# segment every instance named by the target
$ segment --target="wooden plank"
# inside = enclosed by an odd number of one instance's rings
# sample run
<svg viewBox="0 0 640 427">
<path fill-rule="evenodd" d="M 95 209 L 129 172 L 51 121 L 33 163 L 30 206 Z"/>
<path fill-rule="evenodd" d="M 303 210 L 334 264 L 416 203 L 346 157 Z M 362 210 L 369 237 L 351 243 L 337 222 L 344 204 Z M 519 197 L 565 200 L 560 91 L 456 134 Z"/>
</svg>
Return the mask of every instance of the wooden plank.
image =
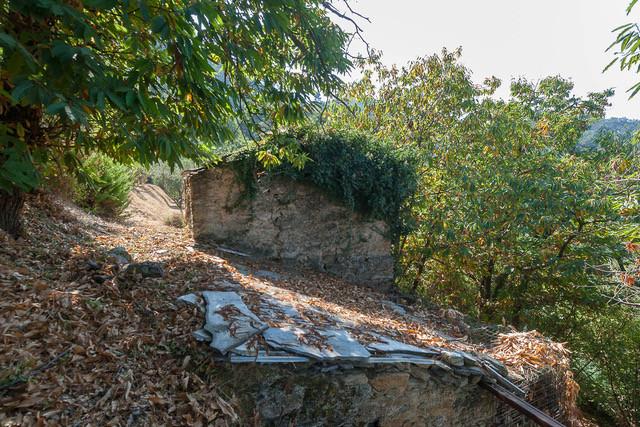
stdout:
<svg viewBox="0 0 640 427">
<path fill-rule="evenodd" d="M 535 407 L 525 400 L 517 396 L 500 386 L 486 381 L 481 381 L 480 386 L 486 389 L 496 396 L 500 400 L 506 403 L 535 422 L 539 425 L 545 427 L 565 427 L 564 425 Z"/>
</svg>

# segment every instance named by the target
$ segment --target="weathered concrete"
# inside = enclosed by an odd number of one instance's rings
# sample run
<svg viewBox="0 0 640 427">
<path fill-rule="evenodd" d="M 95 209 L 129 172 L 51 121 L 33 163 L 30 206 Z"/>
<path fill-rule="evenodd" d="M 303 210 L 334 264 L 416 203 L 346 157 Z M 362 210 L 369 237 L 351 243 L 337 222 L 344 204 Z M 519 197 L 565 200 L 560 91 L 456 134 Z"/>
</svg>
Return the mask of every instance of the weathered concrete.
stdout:
<svg viewBox="0 0 640 427">
<path fill-rule="evenodd" d="M 237 178 L 235 172 L 228 166 L 185 173 L 185 201 L 186 219 L 192 230 L 195 239 L 202 241 L 211 240 L 258 256 L 285 261 L 291 261 L 299 265 L 330 273 L 352 282 L 375 286 L 385 286 L 391 283 L 393 276 L 393 263 L 387 225 L 382 221 L 371 221 L 332 200 L 316 187 L 280 177 L 265 175 L 260 178 L 255 196 L 248 197 L 243 184 Z"/>
</svg>

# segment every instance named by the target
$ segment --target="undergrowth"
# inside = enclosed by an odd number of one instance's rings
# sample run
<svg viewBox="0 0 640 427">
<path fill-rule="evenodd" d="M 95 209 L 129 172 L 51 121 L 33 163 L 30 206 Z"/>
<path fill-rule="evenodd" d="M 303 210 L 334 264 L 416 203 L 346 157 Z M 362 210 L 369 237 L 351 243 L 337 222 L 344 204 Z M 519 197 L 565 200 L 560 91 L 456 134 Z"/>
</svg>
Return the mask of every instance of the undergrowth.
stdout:
<svg viewBox="0 0 640 427">
<path fill-rule="evenodd" d="M 134 183 L 134 179 L 129 168 L 125 165 L 116 162 L 104 154 L 94 153 L 82 160 L 77 173 L 77 184 L 74 189 L 74 200 L 82 207 L 92 212 L 106 216 L 116 216 L 124 210 L 128 204 L 128 197 Z"/>
</svg>

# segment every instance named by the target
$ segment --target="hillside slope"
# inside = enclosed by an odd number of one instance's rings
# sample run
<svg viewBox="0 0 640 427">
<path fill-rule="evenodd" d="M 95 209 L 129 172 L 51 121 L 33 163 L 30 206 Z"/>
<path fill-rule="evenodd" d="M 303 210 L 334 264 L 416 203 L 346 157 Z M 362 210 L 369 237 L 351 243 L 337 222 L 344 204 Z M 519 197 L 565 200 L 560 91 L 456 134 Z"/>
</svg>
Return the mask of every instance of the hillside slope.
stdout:
<svg viewBox="0 0 640 427">
<path fill-rule="evenodd" d="M 162 224 L 173 222 L 175 217 L 180 217 L 182 214 L 180 209 L 176 202 L 169 197 L 162 188 L 153 184 L 142 184 L 134 187 L 129 196 L 129 203 L 124 213 L 124 216 L 135 223 L 139 223 L 147 221 Z"/>
<path fill-rule="evenodd" d="M 4 336 L 0 344 L 0 422 L 4 425 L 165 425 L 242 424 L 236 413 L 234 394 L 221 394 L 221 381 L 210 348 L 195 341 L 190 333 L 201 326 L 197 310 L 177 304 L 176 299 L 185 294 L 234 284 L 257 296 L 265 286 L 278 288 L 277 297 L 295 302 L 303 296 L 315 308 L 347 319 L 369 330 L 387 334 L 407 343 L 487 353 L 504 362 L 515 375 L 525 375 L 533 368 L 566 364 L 564 349 L 535 334 L 514 336 L 493 334 L 499 345 L 495 346 L 485 339 L 470 340 L 471 329 L 461 314 L 452 310 L 431 310 L 415 305 L 390 303 L 386 295 L 313 272 L 285 270 L 281 266 L 232 255 L 219 248 L 196 246 L 184 229 L 132 219 L 126 225 L 105 221 L 44 195 L 30 197 L 25 214 L 27 236 L 17 242 L 2 234 L 0 249 L 0 322 Z M 109 251 L 121 245 L 136 261 L 160 262 L 165 272 L 163 277 L 126 276 Z M 569 375 L 562 399 L 569 407 L 576 402 Z"/>
<path fill-rule="evenodd" d="M 594 145 L 597 137 L 600 132 L 609 131 L 624 137 L 629 137 L 640 129 L 640 120 L 637 120 L 625 118 L 609 118 L 600 120 L 591 125 L 589 129 L 583 134 L 578 143 L 579 146 L 589 147 Z"/>
</svg>

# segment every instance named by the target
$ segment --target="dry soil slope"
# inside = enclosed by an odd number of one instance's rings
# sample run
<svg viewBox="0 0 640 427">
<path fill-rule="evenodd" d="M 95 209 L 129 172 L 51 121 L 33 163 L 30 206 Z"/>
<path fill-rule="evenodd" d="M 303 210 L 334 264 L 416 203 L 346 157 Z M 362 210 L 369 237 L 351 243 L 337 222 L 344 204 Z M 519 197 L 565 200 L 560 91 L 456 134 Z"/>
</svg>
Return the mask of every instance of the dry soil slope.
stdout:
<svg viewBox="0 0 640 427">
<path fill-rule="evenodd" d="M 127 218 L 138 223 L 151 222 L 164 224 L 168 221 L 175 221 L 175 218 L 181 218 L 182 214 L 181 210 L 174 200 L 169 197 L 161 187 L 151 184 L 143 184 L 135 187 L 131 192 L 129 198 L 129 204 L 124 213 Z"/>
</svg>

